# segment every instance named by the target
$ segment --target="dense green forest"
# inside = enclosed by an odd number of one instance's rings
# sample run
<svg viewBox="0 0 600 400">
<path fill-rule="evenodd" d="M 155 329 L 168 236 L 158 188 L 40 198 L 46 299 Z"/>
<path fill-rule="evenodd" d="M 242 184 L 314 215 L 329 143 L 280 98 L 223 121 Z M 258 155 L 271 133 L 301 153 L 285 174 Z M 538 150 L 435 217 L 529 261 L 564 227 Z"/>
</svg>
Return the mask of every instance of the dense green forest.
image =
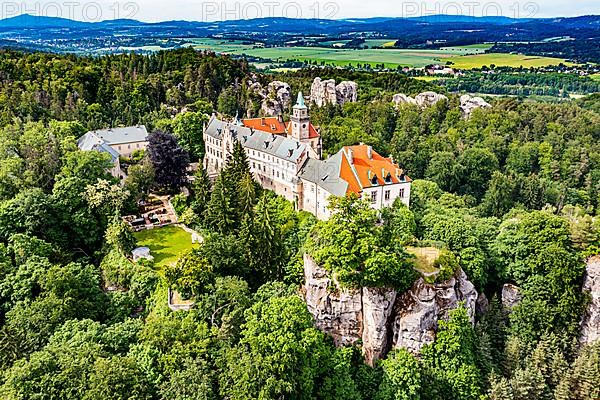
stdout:
<svg viewBox="0 0 600 400">
<path fill-rule="evenodd" d="M 276 75 L 297 90 L 307 91 L 314 77 L 356 80 L 359 85 L 359 102 L 310 110 L 313 123 L 320 126 L 326 155 L 361 141 L 372 145 L 380 154 L 391 154 L 413 179 L 410 209 L 398 203 L 378 214 L 355 196 L 333 200 L 336 212 L 329 221 L 319 221 L 261 187 L 253 180 L 245 153 L 239 142 L 223 171 L 213 183 L 200 167 L 189 185 L 185 177 L 187 163 L 203 157 L 202 126 L 213 109 L 227 116 L 261 108 L 247 87 L 249 81 L 267 82 L 274 77 L 255 74 L 245 62 L 186 49 L 146 56 L 123 55 L 98 58 L 1 52 L 0 170 L 0 397 L 4 399 L 378 399 L 596 400 L 600 395 L 600 343 L 582 347 L 578 342 L 581 317 L 589 300 L 581 290 L 586 257 L 600 253 L 600 97 L 556 104 L 498 98 L 489 109 L 476 110 L 468 120 L 461 115 L 456 94 L 426 109 L 405 105 L 396 110 L 390 99 L 395 92 L 413 95 L 436 86 L 400 75 L 314 69 Z M 448 321 L 440 321 L 436 340 L 416 357 L 405 350 L 392 351 L 373 367 L 364 363 L 359 347 L 335 347 L 331 338 L 316 328 L 299 292 L 303 277 L 302 254 L 307 251 L 346 286 L 392 287 L 402 293 L 419 276 L 405 247 L 420 242 L 444 243 L 444 261 L 437 279 L 447 279 L 460 267 L 491 304 L 472 326 L 464 306 L 451 312 Z M 181 255 L 176 263 L 160 269 L 150 261 L 131 262 L 130 256 L 136 240 L 121 217 L 150 192 L 174 194 L 173 202 L 182 222 L 203 234 L 203 244 Z M 104 153 L 78 151 L 74 141 L 88 129 L 144 123 L 152 132 L 147 153 L 128 161 L 128 176 L 122 185 L 106 172 L 111 162 Z M 522 300 L 508 313 L 498 295 L 504 282 L 520 286 Z M 190 311 L 171 312 L 166 301 L 169 287 L 196 302 Z M 178 194 L 182 181 L 190 195 Z"/>
<path fill-rule="evenodd" d="M 570 94 L 587 94 L 600 92 L 600 82 L 594 80 L 589 77 L 581 77 L 577 75 L 568 73 L 510 72 L 506 73 L 500 72 L 486 74 L 477 72 L 471 72 L 464 76 L 460 76 L 454 79 L 444 79 L 439 81 L 440 85 L 451 91 L 505 95 L 527 96 L 532 95 L 545 96 L 566 97 Z"/>
</svg>

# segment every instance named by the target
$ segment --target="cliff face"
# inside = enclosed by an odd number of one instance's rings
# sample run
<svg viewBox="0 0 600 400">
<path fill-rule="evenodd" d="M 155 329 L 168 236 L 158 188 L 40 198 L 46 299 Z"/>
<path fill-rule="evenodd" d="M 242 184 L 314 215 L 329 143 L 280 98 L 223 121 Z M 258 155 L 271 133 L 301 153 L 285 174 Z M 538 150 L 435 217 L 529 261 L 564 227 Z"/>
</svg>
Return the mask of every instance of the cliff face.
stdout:
<svg viewBox="0 0 600 400">
<path fill-rule="evenodd" d="M 341 289 L 338 283 L 331 279 L 327 271 L 317 265 L 309 256 L 305 254 L 304 259 L 305 287 L 305 300 L 318 328 L 332 336 L 336 345 L 350 345 L 362 340 L 362 349 L 366 362 L 372 365 L 378 359 L 384 357 L 390 349 L 403 347 L 416 354 L 426 344 L 434 341 L 438 320 L 448 318 L 448 311 L 456 307 L 463 300 L 473 321 L 478 294 L 462 270 L 457 271 L 454 277 L 444 282 L 433 285 L 427 284 L 422 278 L 416 281 L 408 291 L 400 295 L 392 289 L 379 288 Z"/>
<path fill-rule="evenodd" d="M 316 77 L 311 86 L 310 99 L 316 106 L 320 107 L 326 104 L 337 104 L 342 105 L 348 102 L 357 102 L 357 89 L 358 85 L 354 82 L 350 81 L 342 81 L 337 86 L 335 80 L 332 79 L 326 80 Z"/>
<path fill-rule="evenodd" d="M 261 103 L 261 114 L 267 116 L 275 116 L 280 115 L 289 107 L 291 100 L 291 88 L 286 82 L 278 81 L 273 81 L 268 84 L 266 88 L 262 86 L 259 82 L 254 82 L 249 85 L 249 89 L 262 98 Z M 248 115 L 248 117 L 255 117 L 252 115 Z"/>
<path fill-rule="evenodd" d="M 587 261 L 586 271 L 584 279 L 583 290 L 589 294 L 590 298 L 590 302 L 582 321 L 581 330 L 581 344 L 591 344 L 600 339 L 600 256 L 589 257 Z"/>
</svg>

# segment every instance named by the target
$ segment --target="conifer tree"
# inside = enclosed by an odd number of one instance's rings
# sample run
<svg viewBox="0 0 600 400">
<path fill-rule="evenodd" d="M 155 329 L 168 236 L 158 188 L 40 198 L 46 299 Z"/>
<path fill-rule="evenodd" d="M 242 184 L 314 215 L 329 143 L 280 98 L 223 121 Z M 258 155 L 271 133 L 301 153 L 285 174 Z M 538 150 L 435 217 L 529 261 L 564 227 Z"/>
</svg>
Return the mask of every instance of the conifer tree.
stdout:
<svg viewBox="0 0 600 400">
<path fill-rule="evenodd" d="M 202 216 L 207 208 L 211 195 L 211 183 L 207 173 L 205 169 L 200 165 L 194 176 L 195 178 L 192 187 L 193 198 L 191 203 L 191 207 L 196 215 Z"/>
<path fill-rule="evenodd" d="M 239 141 L 235 141 L 233 147 L 232 153 L 228 159 L 225 169 L 226 173 L 227 173 L 240 179 L 246 172 L 250 173 L 250 166 L 247 155 L 242 145 Z"/>
<path fill-rule="evenodd" d="M 241 177 L 239 181 L 237 193 L 238 207 L 239 212 L 241 217 L 242 220 L 244 215 L 251 215 L 254 207 L 256 203 L 257 195 L 257 186 L 250 173 L 247 170 Z"/>
<path fill-rule="evenodd" d="M 220 233 L 231 233 L 236 227 L 236 217 L 237 213 L 235 200 L 230 189 L 231 185 L 227 174 L 221 173 L 216 180 L 206 211 L 205 216 L 206 223 L 208 227 Z"/>
<path fill-rule="evenodd" d="M 259 200 L 255 208 L 255 214 L 253 219 L 247 216 L 245 217 L 241 235 L 242 239 L 246 245 L 246 253 L 251 270 L 259 271 L 262 276 L 261 281 L 275 280 L 283 278 L 283 264 L 284 246 L 282 234 L 270 206 L 269 195 L 265 194 Z"/>
</svg>

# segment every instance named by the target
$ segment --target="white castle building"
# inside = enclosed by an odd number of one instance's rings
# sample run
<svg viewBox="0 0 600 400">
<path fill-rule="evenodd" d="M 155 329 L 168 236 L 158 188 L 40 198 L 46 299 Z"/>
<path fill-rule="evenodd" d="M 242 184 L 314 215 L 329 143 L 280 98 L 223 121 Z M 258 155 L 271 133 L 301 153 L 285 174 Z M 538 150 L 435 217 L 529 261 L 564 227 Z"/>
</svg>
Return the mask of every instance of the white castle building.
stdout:
<svg viewBox="0 0 600 400">
<path fill-rule="evenodd" d="M 264 188 L 272 190 L 295 204 L 296 209 L 309 211 L 320 219 L 329 219 L 328 199 L 331 195 L 342 196 L 352 192 L 369 199 L 373 208 L 379 209 L 392 204 L 397 197 L 408 205 L 410 197 L 410 180 L 398 166 L 389 158 L 382 157 L 369 146 L 364 144 L 344 147 L 337 153 L 326 160 L 321 160 L 321 138 L 318 130 L 312 124 L 302 94 L 300 92 L 289 121 L 286 125 L 280 118 L 260 118 L 231 122 L 222 121 L 213 116 L 205 127 L 204 134 L 206 153 L 204 159 L 204 166 L 209 176 L 215 177 L 224 166 L 233 149 L 234 141 L 240 141 L 246 151 L 251 171 L 256 179 Z"/>
</svg>

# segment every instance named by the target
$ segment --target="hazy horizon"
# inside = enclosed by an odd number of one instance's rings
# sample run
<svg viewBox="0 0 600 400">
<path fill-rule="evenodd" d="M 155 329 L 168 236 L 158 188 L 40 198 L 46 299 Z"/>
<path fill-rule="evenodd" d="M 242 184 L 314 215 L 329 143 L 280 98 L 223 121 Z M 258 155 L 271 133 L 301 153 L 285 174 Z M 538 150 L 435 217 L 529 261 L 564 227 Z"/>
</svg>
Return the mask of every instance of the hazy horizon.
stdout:
<svg viewBox="0 0 600 400">
<path fill-rule="evenodd" d="M 10 18 L 23 14 L 66 18 L 81 21 L 96 22 L 104 20 L 123 19 L 133 19 L 145 22 L 156 22 L 176 20 L 213 22 L 227 20 L 237 20 L 270 17 L 341 19 L 386 17 L 413 17 L 437 15 L 490 16 L 502 16 L 514 18 L 548 18 L 571 17 L 600 14 L 596 3 L 588 0 L 575 3 L 571 2 L 552 0 L 548 2 L 526 2 L 520 3 L 510 0 L 479 2 L 466 0 L 462 1 L 421 2 L 415 1 L 392 2 L 388 0 L 373 0 L 366 2 L 359 0 L 330 1 L 321 3 L 310 0 L 286 1 L 198 1 L 171 0 L 168 7 L 158 0 L 144 0 L 122 3 L 106 0 L 91 2 L 76 2 L 66 0 L 64 3 L 53 1 L 3 3 L 0 19 Z"/>
</svg>

